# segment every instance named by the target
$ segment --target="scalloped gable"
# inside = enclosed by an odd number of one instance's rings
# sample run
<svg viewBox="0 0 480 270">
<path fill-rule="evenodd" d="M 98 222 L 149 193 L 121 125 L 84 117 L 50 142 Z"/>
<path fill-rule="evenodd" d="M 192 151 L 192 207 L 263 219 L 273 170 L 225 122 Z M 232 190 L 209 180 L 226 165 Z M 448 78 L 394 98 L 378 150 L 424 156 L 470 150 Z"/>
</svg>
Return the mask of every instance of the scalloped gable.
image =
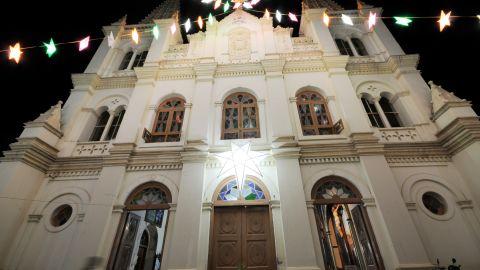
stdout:
<svg viewBox="0 0 480 270">
<path fill-rule="evenodd" d="M 252 30 L 253 30 L 254 27 L 248 27 L 250 24 L 250 26 L 255 25 L 255 28 L 259 26 L 260 25 L 260 21 L 261 19 L 239 8 L 219 22 L 218 27 L 219 30 L 223 32 L 222 30 L 229 30 L 236 27 L 241 26 L 248 28 Z"/>
</svg>

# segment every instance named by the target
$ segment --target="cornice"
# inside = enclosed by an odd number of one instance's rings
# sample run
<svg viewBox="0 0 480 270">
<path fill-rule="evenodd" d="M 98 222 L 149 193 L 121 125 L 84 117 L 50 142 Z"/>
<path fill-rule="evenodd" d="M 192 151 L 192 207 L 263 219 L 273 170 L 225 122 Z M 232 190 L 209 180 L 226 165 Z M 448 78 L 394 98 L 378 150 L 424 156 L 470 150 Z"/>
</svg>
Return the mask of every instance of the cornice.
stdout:
<svg viewBox="0 0 480 270">
<path fill-rule="evenodd" d="M 260 76 L 265 75 L 265 71 L 260 63 L 246 63 L 241 65 L 231 64 L 218 65 L 217 69 L 216 70 L 215 77 L 219 78 L 228 77 L 254 76 Z"/>
<path fill-rule="evenodd" d="M 55 161 L 55 157 L 57 156 L 58 150 L 48 144 L 37 138 L 20 138 L 17 142 L 10 145 L 11 150 L 3 152 L 4 156 L 0 161 L 5 162 L 17 162 L 19 161 L 24 163 L 43 172 L 46 172 L 49 166 Z"/>
<path fill-rule="evenodd" d="M 38 122 L 33 121 L 25 123 L 24 128 L 44 128 L 48 131 L 50 132 L 58 138 L 61 138 L 63 135 L 63 133 L 59 130 L 51 125 L 47 122 Z"/>
<path fill-rule="evenodd" d="M 380 74 L 392 74 L 398 72 L 401 74 L 416 72 L 418 72 L 417 68 L 419 61 L 419 55 L 415 54 L 405 55 L 391 56 L 387 61 L 383 62 L 349 62 L 346 68 L 350 75 L 357 75 Z"/>
<path fill-rule="evenodd" d="M 472 144 L 480 141 L 480 122 L 478 117 L 467 117 L 465 118 L 458 118 L 453 121 L 443 129 L 439 132 L 436 135 L 441 143 L 449 152 L 449 154 L 454 155 L 463 150 Z"/>
<path fill-rule="evenodd" d="M 352 133 L 350 137 L 353 145 L 357 153 L 362 156 L 369 155 L 383 155 L 384 151 L 384 145 L 380 143 L 378 138 L 373 135 L 375 134 L 367 132 L 365 133 Z"/>
<path fill-rule="evenodd" d="M 127 166 L 128 163 L 132 154 L 133 153 L 136 146 L 134 143 L 114 143 L 110 149 L 109 150 L 110 155 L 103 157 L 103 165 L 108 167 L 113 166 Z"/>
</svg>

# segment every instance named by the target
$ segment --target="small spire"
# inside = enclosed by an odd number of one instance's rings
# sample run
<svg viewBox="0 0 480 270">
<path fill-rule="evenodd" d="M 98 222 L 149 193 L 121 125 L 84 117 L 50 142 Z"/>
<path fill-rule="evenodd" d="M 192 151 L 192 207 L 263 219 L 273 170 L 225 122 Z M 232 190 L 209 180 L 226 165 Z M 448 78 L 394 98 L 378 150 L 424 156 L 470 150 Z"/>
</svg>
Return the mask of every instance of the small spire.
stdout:
<svg viewBox="0 0 480 270">
<path fill-rule="evenodd" d="M 445 105 L 445 104 L 455 102 L 453 103 L 463 102 L 467 102 L 463 99 L 461 99 L 456 96 L 452 93 L 447 91 L 440 86 L 441 85 L 436 85 L 433 81 L 429 81 L 428 84 L 430 85 L 431 91 L 433 112 L 434 114 Z"/>
</svg>

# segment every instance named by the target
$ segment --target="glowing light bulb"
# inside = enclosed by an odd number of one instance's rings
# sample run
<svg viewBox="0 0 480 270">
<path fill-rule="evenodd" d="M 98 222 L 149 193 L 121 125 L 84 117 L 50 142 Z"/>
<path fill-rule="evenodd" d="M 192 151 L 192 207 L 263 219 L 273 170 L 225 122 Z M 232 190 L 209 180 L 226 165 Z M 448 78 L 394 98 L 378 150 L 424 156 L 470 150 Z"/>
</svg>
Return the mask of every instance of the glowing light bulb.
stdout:
<svg viewBox="0 0 480 270">
<path fill-rule="evenodd" d="M 198 24 L 200 29 L 204 29 L 203 28 L 204 23 L 202 18 L 200 15 L 197 20 L 197 24 Z"/>
<path fill-rule="evenodd" d="M 134 28 L 131 33 L 131 37 L 134 42 L 134 43 L 139 44 L 139 34 L 136 28 Z"/>
<path fill-rule="evenodd" d="M 329 27 L 330 23 L 330 18 L 325 12 L 323 15 L 323 21 L 326 26 Z"/>
</svg>

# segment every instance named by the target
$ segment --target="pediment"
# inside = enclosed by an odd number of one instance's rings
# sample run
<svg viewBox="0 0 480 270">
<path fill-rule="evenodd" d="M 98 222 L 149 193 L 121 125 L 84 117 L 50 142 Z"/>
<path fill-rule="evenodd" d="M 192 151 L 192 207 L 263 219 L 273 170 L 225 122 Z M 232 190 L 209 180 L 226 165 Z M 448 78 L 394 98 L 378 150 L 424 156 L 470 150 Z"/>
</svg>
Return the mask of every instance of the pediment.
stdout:
<svg viewBox="0 0 480 270">
<path fill-rule="evenodd" d="M 241 27 L 246 28 L 252 30 L 258 29 L 260 25 L 260 19 L 249 13 L 241 9 L 237 9 L 232 13 L 219 22 L 218 27 L 219 31 L 224 33 L 229 32 L 234 28 Z"/>
</svg>

